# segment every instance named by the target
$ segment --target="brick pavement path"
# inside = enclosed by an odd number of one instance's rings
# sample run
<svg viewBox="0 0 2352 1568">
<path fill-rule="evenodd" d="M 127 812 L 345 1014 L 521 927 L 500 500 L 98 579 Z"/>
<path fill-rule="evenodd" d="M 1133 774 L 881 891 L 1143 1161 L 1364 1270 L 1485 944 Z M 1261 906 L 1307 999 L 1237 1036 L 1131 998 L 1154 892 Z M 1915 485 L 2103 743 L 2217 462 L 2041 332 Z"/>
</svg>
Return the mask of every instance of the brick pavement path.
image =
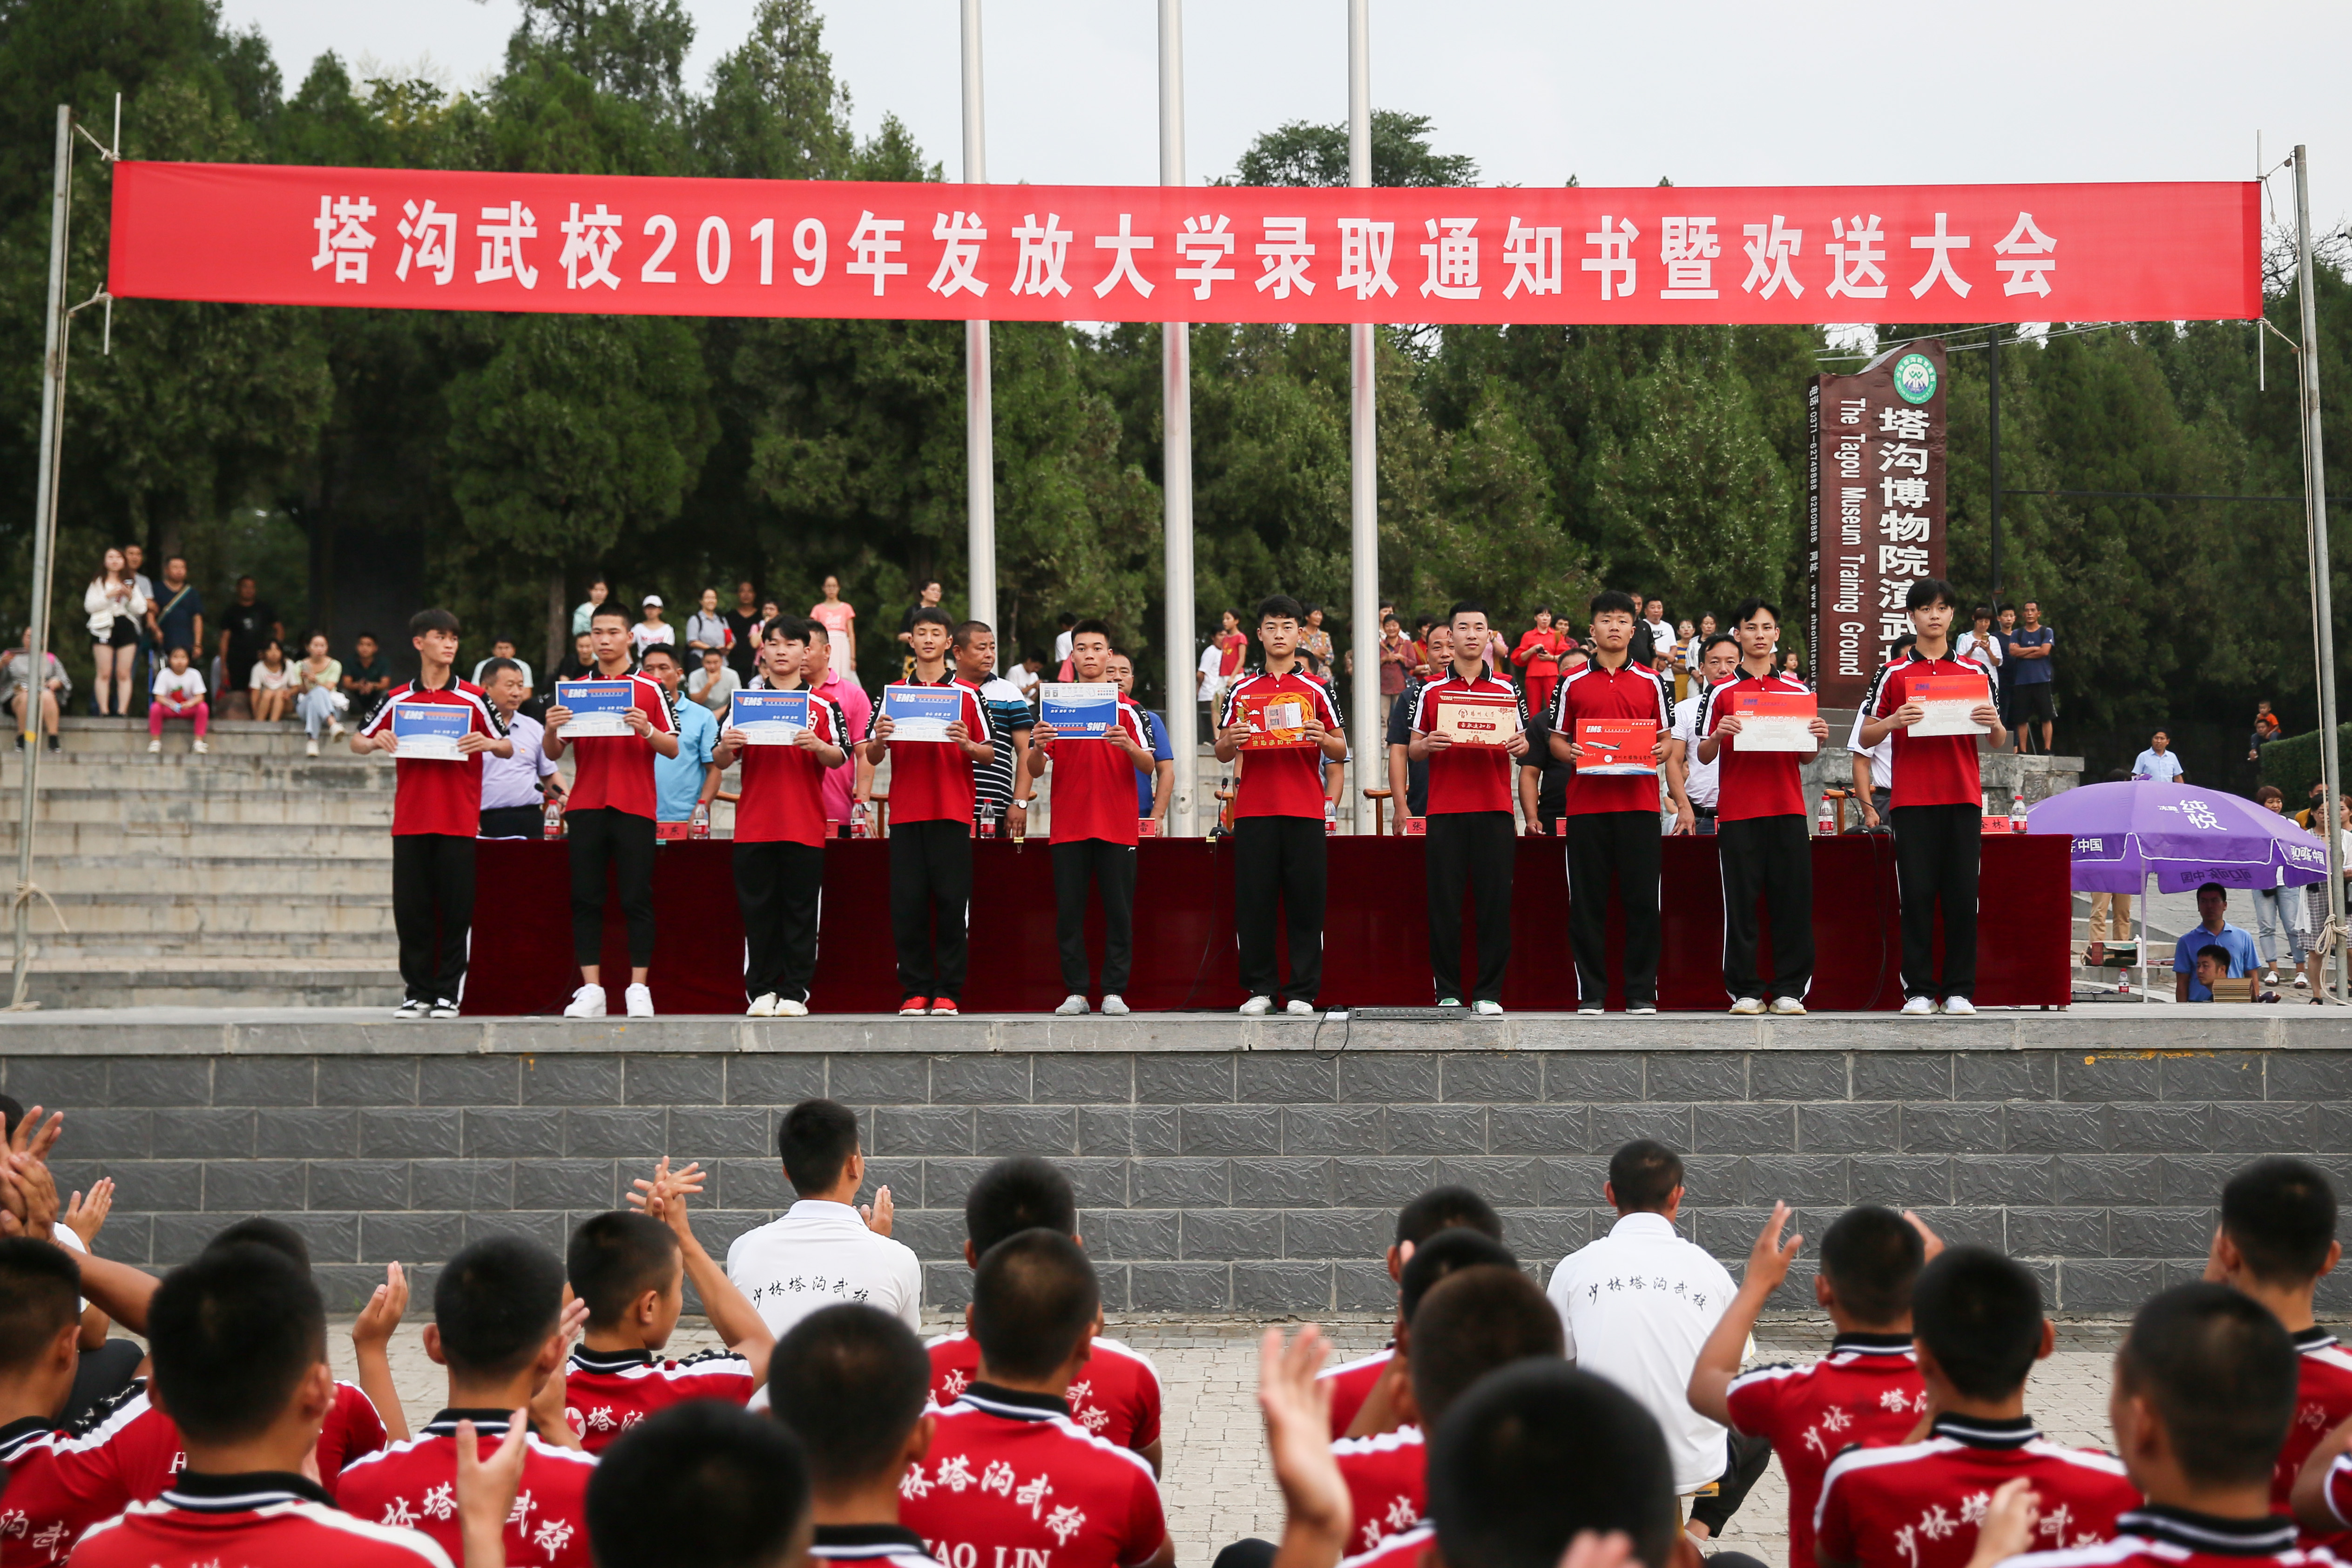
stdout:
<svg viewBox="0 0 2352 1568">
<path fill-rule="evenodd" d="M 1255 1396 L 1259 1325 L 1223 1319 L 1211 1321 L 1154 1320 L 1114 1323 L 1108 1332 L 1153 1358 L 1166 1394 L 1164 1500 L 1181 1568 L 1207 1568 L 1222 1545 L 1250 1534 L 1274 1540 L 1280 1529 L 1281 1503 L 1265 1462 Z M 2105 1408 L 2112 1329 L 2061 1327 L 2060 1351 L 2038 1370 L 2029 1391 L 2029 1407 L 2053 1440 L 2105 1447 L 2109 1441 Z M 1720 1545 L 1753 1553 L 1775 1568 L 1786 1568 L 1786 1489 L 1776 1460 L 1731 1523 Z M 417 1331 L 430 1304 L 412 1303 L 412 1317 L 394 1340 L 394 1375 L 412 1424 L 420 1424 L 443 1405 L 443 1373 L 425 1357 Z M 1828 1333 L 1792 1324 L 1776 1331 L 1769 1327 L 1759 1359 L 1801 1361 L 1825 1348 Z M 1340 1356 L 1354 1356 L 1379 1347 L 1387 1335 L 1378 1321 L 1360 1318 L 1327 1324 Z M 710 1348 L 716 1340 L 693 1319 L 674 1342 L 681 1352 Z M 351 1374 L 347 1319 L 330 1333 L 338 1372 Z M 931 1332 L 948 1326 L 943 1315 Z"/>
</svg>

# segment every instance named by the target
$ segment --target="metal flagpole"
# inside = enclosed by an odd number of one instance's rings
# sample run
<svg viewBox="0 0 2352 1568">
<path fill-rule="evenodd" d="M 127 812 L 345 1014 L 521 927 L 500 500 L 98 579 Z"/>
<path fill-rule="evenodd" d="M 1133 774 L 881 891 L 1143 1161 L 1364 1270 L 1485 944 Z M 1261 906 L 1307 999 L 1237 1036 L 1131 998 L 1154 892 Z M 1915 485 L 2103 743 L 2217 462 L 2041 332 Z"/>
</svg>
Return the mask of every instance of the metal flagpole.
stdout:
<svg viewBox="0 0 2352 1568">
<path fill-rule="evenodd" d="M 1198 768 L 1192 645 L 1195 635 L 1192 450 L 1191 447 L 1189 323 L 1163 323 L 1163 527 L 1165 595 L 1163 628 L 1168 741 L 1174 758 L 1173 793 L 1166 830 L 1178 837 L 1192 837 Z M 1185 184 L 1181 15 L 1181 0 L 1159 0 L 1160 184 L 1172 187 Z"/>
<path fill-rule="evenodd" d="M 997 626 L 990 326 L 985 320 L 967 321 L 967 478 L 969 496 L 969 616 L 998 632 L 1000 656 L 1004 651 L 1003 629 Z M 985 184 L 980 0 L 961 0 L 963 184 Z"/>
<path fill-rule="evenodd" d="M 21 735 L 24 752 L 16 885 L 13 900 L 13 968 L 10 1007 L 23 1005 L 28 979 L 38 772 L 42 755 L 39 697 L 44 689 L 61 433 L 65 317 L 64 296 L 69 206 L 71 110 L 63 104 L 58 106 L 45 349 L 31 580 L 29 670 L 19 677 L 26 696 Z"/>
<path fill-rule="evenodd" d="M 2323 769 L 2326 798 L 2326 841 L 2328 858 L 2328 905 L 2331 921 L 2337 934 L 2336 993 L 2339 1000 L 2352 999 L 2352 956 L 2342 941 L 2347 908 L 2338 805 L 2343 790 L 2334 664 L 2329 550 L 2318 375 L 2316 309 L 2309 208 L 2307 150 L 2299 143 L 2294 152 L 2298 270 L 2303 351 L 2298 356 L 2310 558 L 2317 637 L 2317 678 Z"/>
<path fill-rule="evenodd" d="M 1994 324 L 1989 342 L 1990 571 L 1990 605 L 1998 617 L 2002 583 L 2000 510 L 2000 327 Z"/>
<path fill-rule="evenodd" d="M 1385 716 L 1380 709 L 1379 584 L 1375 403 L 1375 326 L 1370 322 L 1350 325 L 1350 431 L 1352 585 L 1349 640 L 1354 658 L 1350 723 L 1357 789 L 1351 805 L 1355 832 L 1366 831 L 1369 805 L 1361 790 L 1386 785 Z M 1369 74 L 1369 0 L 1349 0 L 1349 186 L 1362 188 L 1372 184 Z M 1402 813 L 1402 797 L 1391 803 Z"/>
</svg>

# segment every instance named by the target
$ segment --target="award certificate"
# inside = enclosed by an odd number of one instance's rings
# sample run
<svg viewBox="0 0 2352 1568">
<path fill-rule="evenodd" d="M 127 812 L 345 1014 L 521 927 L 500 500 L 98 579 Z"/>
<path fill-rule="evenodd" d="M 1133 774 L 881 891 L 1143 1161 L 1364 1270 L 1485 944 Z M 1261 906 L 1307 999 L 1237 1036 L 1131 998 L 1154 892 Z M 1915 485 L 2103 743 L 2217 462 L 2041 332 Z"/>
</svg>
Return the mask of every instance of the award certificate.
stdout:
<svg viewBox="0 0 2352 1568">
<path fill-rule="evenodd" d="M 402 760 L 435 760 L 463 761 L 465 754 L 457 751 L 457 742 L 470 729 L 472 710 L 456 703 L 396 702 L 391 725 L 396 740 L 395 756 Z"/>
<path fill-rule="evenodd" d="M 1989 679 L 1983 674 L 1927 677 L 1909 682 L 1906 696 L 1922 706 L 1926 715 L 1906 732 L 1913 738 L 1988 734 L 1990 731 L 1974 721 L 1973 709 L 1990 701 Z"/>
<path fill-rule="evenodd" d="M 809 724 L 810 697 L 806 690 L 782 691 L 761 689 L 737 691 L 730 696 L 729 727 L 742 731 L 749 745 L 791 745 Z"/>
<path fill-rule="evenodd" d="M 1040 685 L 1041 720 L 1063 738 L 1104 737 L 1116 720 L 1118 691 L 1115 682 L 1046 682 Z"/>
<path fill-rule="evenodd" d="M 1767 691 L 1741 694 L 1735 708 L 1743 723 L 1735 742 L 1735 749 L 1743 752 L 1790 752 L 1811 755 L 1818 751 L 1819 743 L 1809 729 L 1818 711 L 1817 698 L 1811 693 Z"/>
<path fill-rule="evenodd" d="M 562 738 L 566 743 L 582 739 L 619 737 L 632 733 L 625 719 L 635 704 L 634 682 L 626 679 L 589 679 L 557 682 L 557 704 L 568 710 L 572 716 L 563 728 Z"/>
<path fill-rule="evenodd" d="M 892 742 L 948 742 L 947 727 L 961 720 L 963 689 L 954 686 L 891 684 L 885 686 L 882 713 L 893 721 Z"/>
<path fill-rule="evenodd" d="M 1441 695 L 1435 700 L 1433 733 L 1445 736 L 1455 745 L 1501 746 L 1520 730 L 1516 699 L 1483 694 Z"/>
</svg>

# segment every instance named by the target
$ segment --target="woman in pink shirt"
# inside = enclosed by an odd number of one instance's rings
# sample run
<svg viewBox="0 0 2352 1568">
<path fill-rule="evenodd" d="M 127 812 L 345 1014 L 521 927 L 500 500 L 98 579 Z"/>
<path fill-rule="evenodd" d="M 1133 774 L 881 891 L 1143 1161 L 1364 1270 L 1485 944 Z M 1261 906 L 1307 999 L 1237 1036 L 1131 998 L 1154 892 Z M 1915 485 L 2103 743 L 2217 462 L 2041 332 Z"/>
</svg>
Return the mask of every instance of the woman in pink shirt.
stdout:
<svg viewBox="0 0 2352 1568">
<path fill-rule="evenodd" d="M 825 628 L 831 647 L 831 668 L 853 676 L 856 668 L 854 636 L 855 608 L 840 599 L 841 585 L 838 576 L 828 574 L 822 583 L 823 600 L 810 610 L 810 618 Z"/>
</svg>

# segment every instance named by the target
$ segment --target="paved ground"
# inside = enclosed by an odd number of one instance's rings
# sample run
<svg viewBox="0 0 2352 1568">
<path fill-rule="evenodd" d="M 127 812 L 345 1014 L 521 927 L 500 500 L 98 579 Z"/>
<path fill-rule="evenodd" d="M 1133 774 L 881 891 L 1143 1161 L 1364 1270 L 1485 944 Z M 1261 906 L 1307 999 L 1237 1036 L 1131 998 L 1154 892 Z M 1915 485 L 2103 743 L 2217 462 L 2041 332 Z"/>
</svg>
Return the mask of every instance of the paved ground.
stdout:
<svg viewBox="0 0 2352 1568">
<path fill-rule="evenodd" d="M 1255 1399 L 1257 1324 L 1222 1320 L 1138 1321 L 1114 1325 L 1109 1332 L 1153 1358 L 1166 1393 L 1165 1448 L 1169 1466 L 1161 1486 L 1181 1568 L 1206 1568 L 1222 1545 L 1246 1535 L 1275 1538 L 1280 1528 L 1280 1500 L 1266 1467 Z M 2036 1373 L 2028 1404 L 2049 1435 L 2059 1441 L 2105 1447 L 2109 1439 L 2105 1406 L 2113 1330 L 2062 1327 L 2060 1352 Z M 1722 1545 L 1753 1553 L 1776 1568 L 1786 1568 L 1786 1492 L 1776 1460 L 1723 1539 Z M 442 1373 L 425 1357 L 416 1331 L 423 1316 L 414 1313 L 394 1341 L 393 1372 L 412 1424 L 421 1423 L 443 1404 Z M 1359 1320 L 1328 1325 L 1341 1353 L 1354 1355 L 1377 1348 L 1386 1339 L 1383 1324 Z M 1820 1351 L 1827 1338 L 1791 1327 L 1766 1342 L 1762 1360 L 1801 1360 Z M 340 1372 L 351 1373 L 348 1333 L 340 1326 L 331 1337 Z M 706 1328 L 688 1328 L 677 1342 L 682 1349 L 700 1349 L 715 1343 Z"/>
</svg>

